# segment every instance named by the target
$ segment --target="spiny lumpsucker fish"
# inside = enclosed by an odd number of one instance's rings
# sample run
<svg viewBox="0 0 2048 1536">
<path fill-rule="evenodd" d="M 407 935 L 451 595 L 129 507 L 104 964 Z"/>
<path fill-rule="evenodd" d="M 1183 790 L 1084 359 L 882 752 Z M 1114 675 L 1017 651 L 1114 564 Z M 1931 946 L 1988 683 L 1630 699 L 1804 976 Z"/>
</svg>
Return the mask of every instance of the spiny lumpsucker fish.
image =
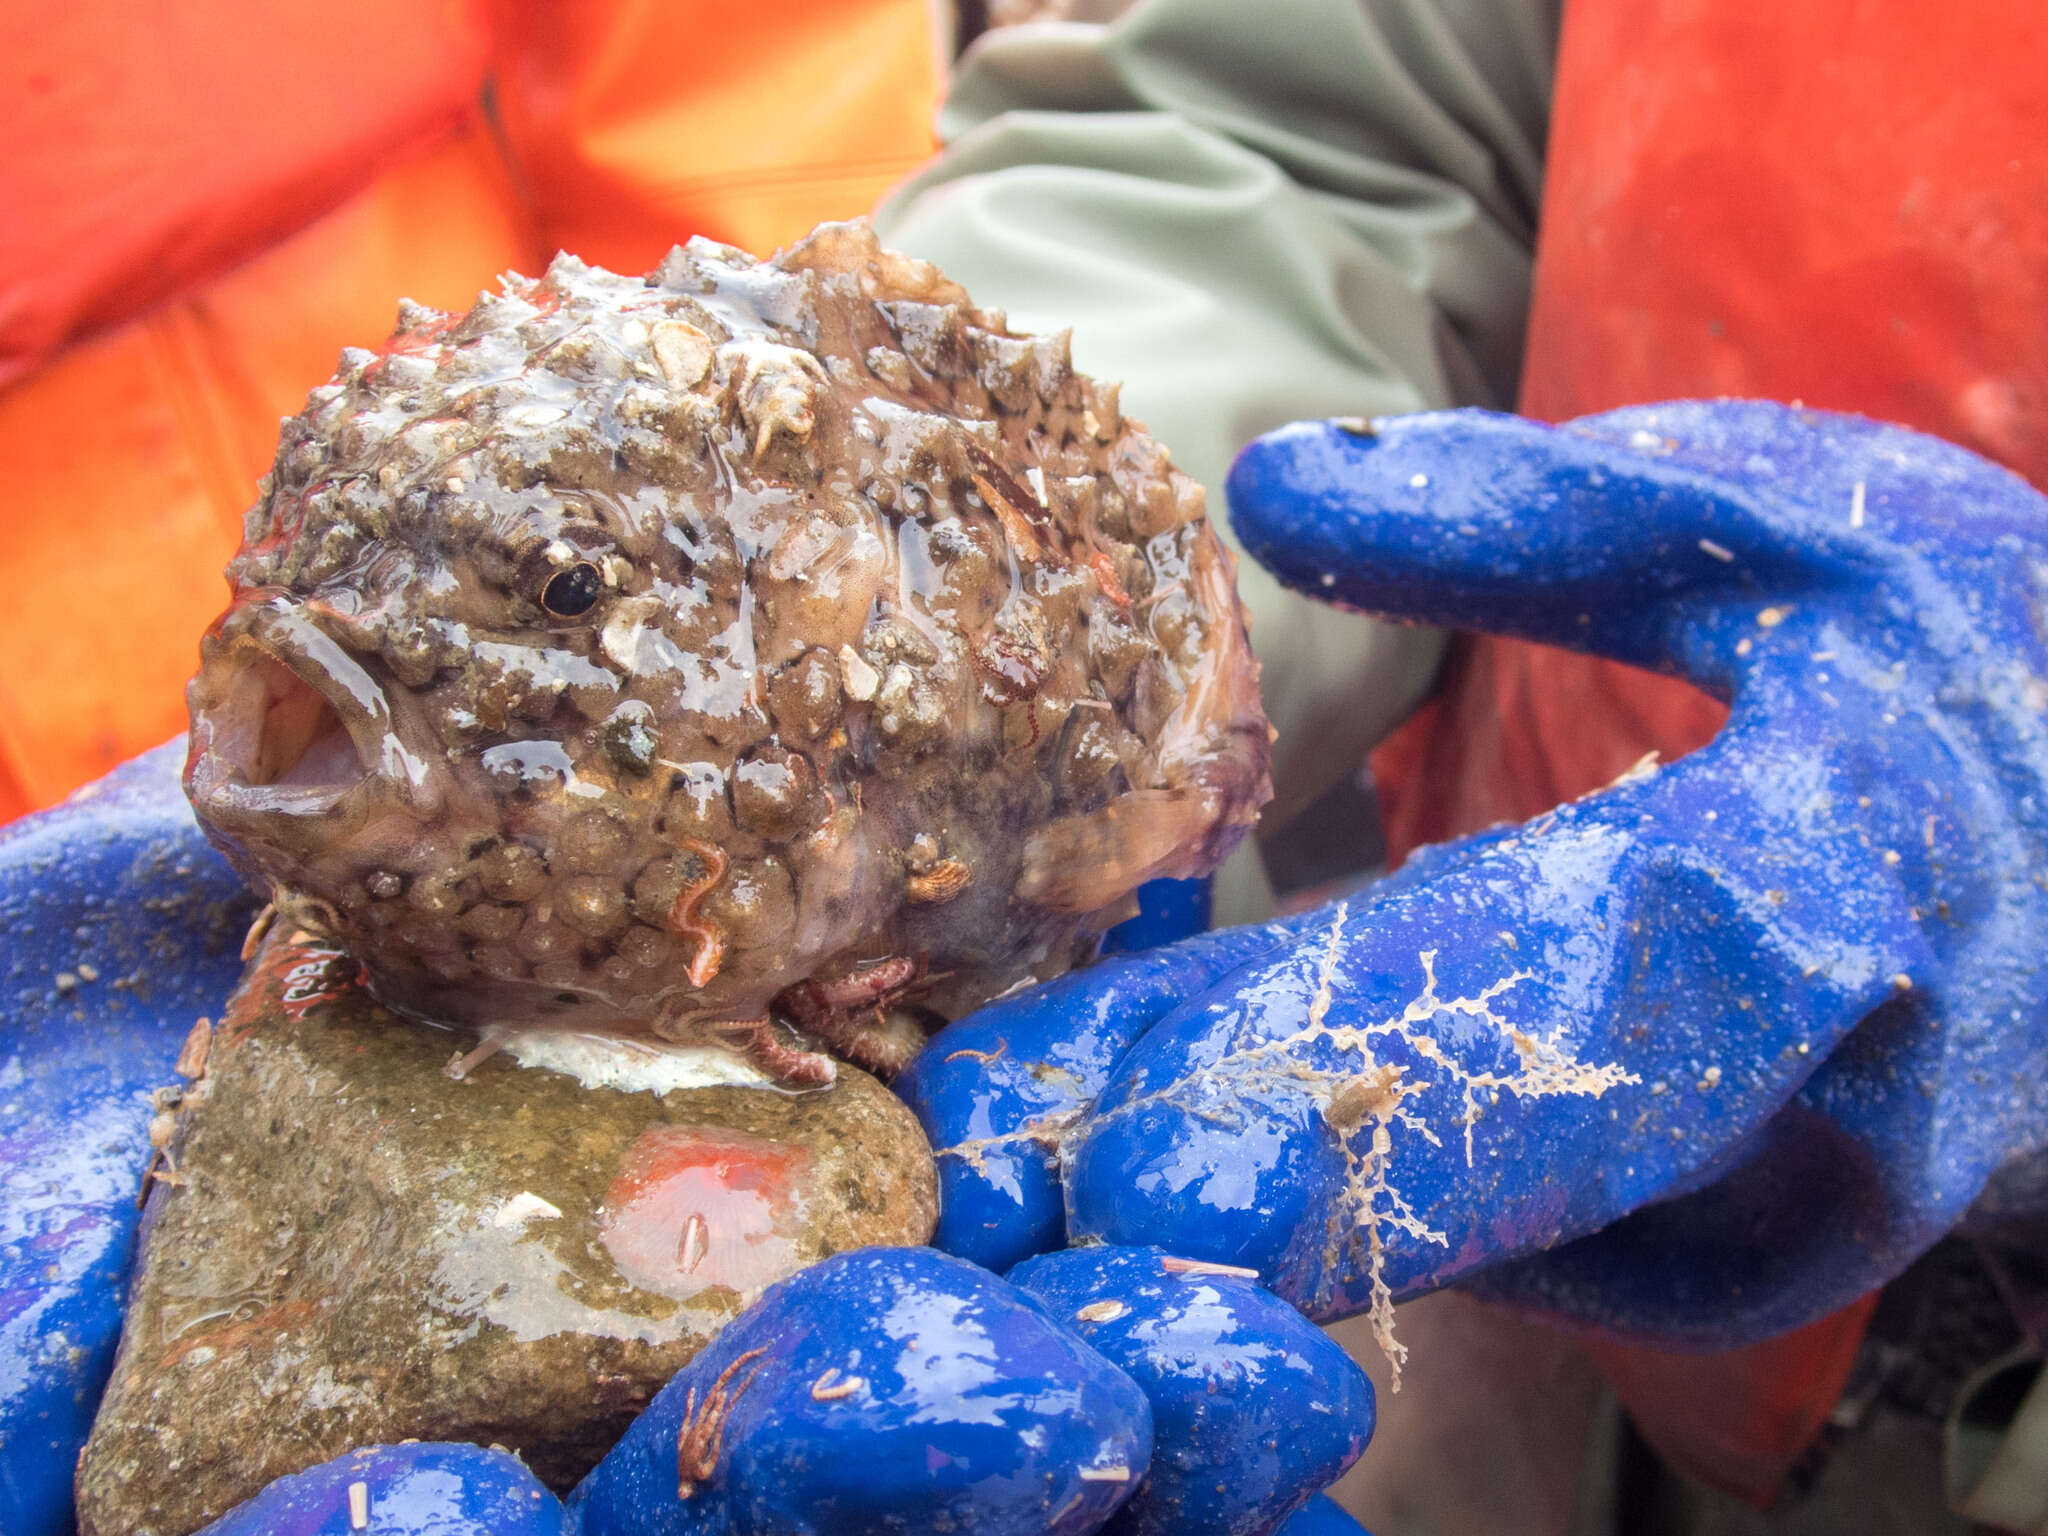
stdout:
<svg viewBox="0 0 2048 1536">
<path fill-rule="evenodd" d="M 733 1045 L 792 1082 L 829 1076 L 828 1061 L 779 1032 L 786 1022 L 848 1059 L 891 1071 L 922 1039 L 885 1000 L 938 1020 L 1085 959 L 1141 881 L 1207 873 L 1238 843 L 1269 794 L 1269 740 L 1230 556 L 1205 517 L 1203 492 L 1117 404 L 1117 392 L 1074 371 L 1066 335 L 1019 336 L 930 265 L 881 249 L 865 225 L 827 225 L 767 262 L 697 239 L 641 279 L 558 258 L 540 280 L 511 279 L 460 317 L 408 304 L 383 351 L 352 350 L 284 428 L 192 685 L 187 791 L 211 840 L 297 924 L 348 949 L 381 1002 L 443 1024 L 585 1031 Z"/>
</svg>

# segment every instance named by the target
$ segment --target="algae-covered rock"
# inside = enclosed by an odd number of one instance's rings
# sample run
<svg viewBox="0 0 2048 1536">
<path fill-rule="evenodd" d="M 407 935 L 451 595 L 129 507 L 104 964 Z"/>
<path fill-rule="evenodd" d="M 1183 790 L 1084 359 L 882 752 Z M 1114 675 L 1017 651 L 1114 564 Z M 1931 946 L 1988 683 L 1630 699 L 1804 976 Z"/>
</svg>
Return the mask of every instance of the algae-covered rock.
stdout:
<svg viewBox="0 0 2048 1536">
<path fill-rule="evenodd" d="M 936 1216 L 931 1155 L 912 1116 L 871 1077 L 846 1069 L 831 1088 L 790 1094 L 729 1054 L 549 1035 L 515 1043 L 456 1082 L 441 1069 L 465 1040 L 393 1016 L 368 998 L 349 959 L 298 934 L 269 944 L 214 1032 L 204 1077 L 192 1091 L 145 1224 L 146 1245 L 115 1370 L 78 1475 L 83 1536 L 184 1536 L 271 1482 L 362 1444 L 415 1438 L 500 1443 L 520 1451 L 544 1480 L 565 1488 L 604 1453 L 656 1390 L 767 1284 L 827 1255 L 859 1245 L 924 1242 Z"/>
</svg>

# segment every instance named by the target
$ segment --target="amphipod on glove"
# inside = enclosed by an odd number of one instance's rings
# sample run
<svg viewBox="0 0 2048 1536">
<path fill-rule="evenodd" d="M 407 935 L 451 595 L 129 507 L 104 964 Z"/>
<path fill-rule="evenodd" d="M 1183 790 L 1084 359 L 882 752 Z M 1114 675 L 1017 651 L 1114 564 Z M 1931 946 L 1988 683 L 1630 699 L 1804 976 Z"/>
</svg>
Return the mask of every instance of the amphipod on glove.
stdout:
<svg viewBox="0 0 2048 1536">
<path fill-rule="evenodd" d="M 1069 1233 L 1247 1265 L 1315 1317 L 1342 1316 L 1485 1271 L 1495 1292 L 1619 1332 L 1702 1345 L 1734 1345 L 1799 1325 L 1886 1280 L 1961 1217 L 1997 1168 L 2040 1147 L 2048 1128 L 2043 996 L 2048 739 L 2048 498 L 1962 449 L 1872 422 L 1748 401 L 1639 407 L 1552 428 L 1476 411 L 1284 429 L 1250 446 L 1231 475 L 1232 508 L 1247 549 L 1290 583 L 1362 609 L 1522 636 L 1677 675 L 1732 704 L 1728 726 L 1709 747 L 1538 818 L 1423 852 L 1365 896 L 1274 926 L 1190 984 L 1062 1126 L 978 1124 L 983 1144 L 1013 1134 L 1061 1149 Z M 972 1018 L 933 1053 L 971 1046 Z"/>
</svg>

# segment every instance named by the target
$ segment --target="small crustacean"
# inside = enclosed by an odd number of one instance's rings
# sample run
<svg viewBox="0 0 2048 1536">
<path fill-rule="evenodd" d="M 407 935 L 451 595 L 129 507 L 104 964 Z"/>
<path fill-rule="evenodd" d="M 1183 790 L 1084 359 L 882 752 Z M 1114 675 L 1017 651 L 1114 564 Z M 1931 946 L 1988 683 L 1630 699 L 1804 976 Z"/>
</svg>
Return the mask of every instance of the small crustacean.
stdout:
<svg viewBox="0 0 2048 1536">
<path fill-rule="evenodd" d="M 173 1149 L 183 1111 L 205 1096 L 212 1041 L 212 1020 L 201 1015 L 189 1030 L 172 1070 L 188 1080 L 184 1086 L 170 1085 L 154 1089 L 149 1096 L 152 1115 L 147 1131 L 151 1152 L 143 1172 L 137 1199 L 138 1208 L 145 1204 L 152 1182 L 181 1187 L 186 1180 L 177 1167 Z"/>
<path fill-rule="evenodd" d="M 144 1169 L 136 1202 L 138 1209 L 145 1203 L 152 1181 L 179 1187 L 186 1181 L 178 1170 L 172 1149 L 177 1133 L 179 1121 L 178 1113 L 183 1103 L 183 1090 L 174 1084 L 151 1090 L 149 1098 L 152 1116 L 147 1129 L 150 1155 Z"/>
<path fill-rule="evenodd" d="M 799 1028 L 845 1058 L 890 1076 L 901 1069 L 923 1044 L 924 1033 L 912 1019 L 891 1015 L 891 1006 L 922 982 L 944 979 L 928 976 L 924 963 L 910 957 L 894 956 L 858 965 L 842 974 L 809 978 L 782 992 L 777 1002 Z"/>
<path fill-rule="evenodd" d="M 541 1027 L 727 1044 L 794 1084 L 830 1077 L 813 1044 L 886 1071 L 916 1048 L 918 1027 L 1082 960 L 1145 879 L 1207 872 L 1238 842 L 1267 794 L 1268 739 L 1229 556 L 1204 517 L 1202 490 L 1069 359 L 1066 338 L 1019 336 L 929 265 L 882 250 L 864 225 L 832 225 L 766 262 L 697 240 L 643 279 L 597 271 L 566 257 L 457 317 L 409 305 L 382 352 L 352 351 L 291 421 L 229 573 L 235 597 L 203 642 L 186 784 L 207 834 L 275 904 L 277 920 L 348 950 L 378 999 L 420 1017 L 504 1033 Z"/>
</svg>

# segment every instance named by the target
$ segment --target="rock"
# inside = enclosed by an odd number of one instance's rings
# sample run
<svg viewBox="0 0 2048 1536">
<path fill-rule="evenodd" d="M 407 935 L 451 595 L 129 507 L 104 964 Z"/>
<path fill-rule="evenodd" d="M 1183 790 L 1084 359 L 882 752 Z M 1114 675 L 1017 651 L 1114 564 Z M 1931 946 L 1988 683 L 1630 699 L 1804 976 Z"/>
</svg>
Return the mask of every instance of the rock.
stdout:
<svg viewBox="0 0 2048 1536">
<path fill-rule="evenodd" d="M 1144 1478 L 1152 1446 L 1150 1410 L 1138 1385 L 1022 1293 L 979 1267 L 928 1249 L 875 1249 L 838 1256 L 772 1288 L 672 1381 L 568 1502 L 571 1520 L 582 1536 L 769 1536 L 829 1532 L 833 1536 L 1083 1536 L 1096 1530 Z"/>
<path fill-rule="evenodd" d="M 560 1503 L 512 1454 L 465 1444 L 415 1443 L 362 1448 L 278 1481 L 206 1528 L 199 1536 L 349 1536 L 364 1529 L 380 1536 L 564 1536 L 564 1513 Z"/>
<path fill-rule="evenodd" d="M 1151 1406 L 1155 1447 L 1150 1472 L 1106 1528 L 1108 1536 L 1265 1536 L 1357 1461 L 1375 1430 L 1375 1395 L 1370 1379 L 1337 1343 L 1244 1270 L 1172 1257 L 1151 1249 L 1095 1246 L 1034 1257 L 1011 1272 L 1010 1282 L 1045 1303 L 1046 1310 L 1139 1384 Z"/>
<path fill-rule="evenodd" d="M 830 1089 L 790 1094 L 726 1052 L 631 1046 L 561 1035 L 523 1037 L 455 1082 L 442 1069 L 468 1040 L 391 1016 L 361 989 L 352 961 L 299 935 L 268 944 L 216 1030 L 208 1075 L 189 1101 L 173 1153 L 179 1185 L 158 1187 L 145 1220 L 146 1246 L 114 1372 L 78 1473 L 79 1519 L 83 1536 L 183 1536 L 274 1480 L 361 1444 L 416 1438 L 498 1442 L 520 1451 L 544 1481 L 565 1488 L 595 1463 L 666 1380 L 771 1281 L 847 1247 L 923 1242 L 936 1219 L 931 1154 L 911 1114 L 875 1080 L 844 1066 Z M 582 1073 L 520 1065 L 518 1054 Z"/>
</svg>

